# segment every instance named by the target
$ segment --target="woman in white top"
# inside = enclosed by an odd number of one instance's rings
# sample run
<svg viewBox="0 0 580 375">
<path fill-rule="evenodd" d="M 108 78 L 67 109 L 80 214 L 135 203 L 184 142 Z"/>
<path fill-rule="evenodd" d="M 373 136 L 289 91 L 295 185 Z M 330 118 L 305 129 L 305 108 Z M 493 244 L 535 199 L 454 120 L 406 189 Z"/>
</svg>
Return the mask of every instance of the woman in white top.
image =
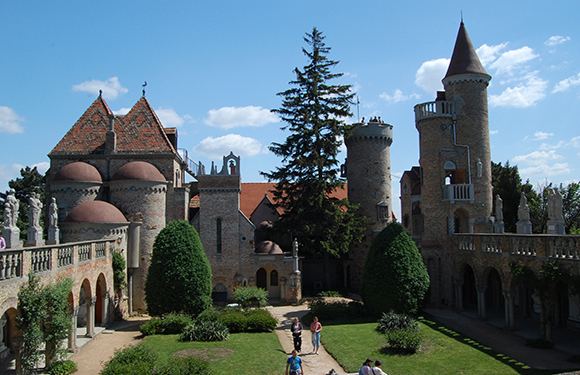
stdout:
<svg viewBox="0 0 580 375">
<path fill-rule="evenodd" d="M 375 366 L 371 369 L 371 374 L 374 375 L 388 375 L 381 370 L 382 363 L 383 362 L 379 359 L 378 358 L 375 362 Z"/>
</svg>

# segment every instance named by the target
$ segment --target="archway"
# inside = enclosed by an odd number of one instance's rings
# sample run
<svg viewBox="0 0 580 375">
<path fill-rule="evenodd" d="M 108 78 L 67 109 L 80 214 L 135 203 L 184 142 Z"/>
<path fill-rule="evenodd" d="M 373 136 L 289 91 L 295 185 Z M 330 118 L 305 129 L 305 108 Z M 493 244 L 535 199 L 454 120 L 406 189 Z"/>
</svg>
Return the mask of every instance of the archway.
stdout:
<svg viewBox="0 0 580 375">
<path fill-rule="evenodd" d="M 457 209 L 454 214 L 454 229 L 453 233 L 468 233 L 470 232 L 469 227 L 469 212 L 464 207 Z"/>
<path fill-rule="evenodd" d="M 504 300 L 502 292 L 502 284 L 500 276 L 498 272 L 495 268 L 491 268 L 487 275 L 487 280 L 485 292 L 485 306 L 488 311 L 497 313 L 498 312 L 503 313 L 504 309 Z"/>
<path fill-rule="evenodd" d="M 276 299 L 280 298 L 281 293 L 280 288 L 279 271 L 272 266 L 264 266 L 257 270 L 256 275 L 256 284 L 258 287 L 263 288 L 268 291 L 268 297 L 272 299 Z"/>
<path fill-rule="evenodd" d="M 464 265 L 463 282 L 463 287 L 462 289 L 463 293 L 462 297 L 463 307 L 466 310 L 470 310 L 474 309 L 477 310 L 478 304 L 477 297 L 477 293 L 475 281 L 475 276 L 473 270 L 469 265 Z"/>
<path fill-rule="evenodd" d="M 91 288 L 89 280 L 85 279 L 82 284 L 79 293 L 79 304 L 77 320 L 77 327 L 86 327 L 86 337 L 94 337 L 95 311 L 95 307 L 94 300 L 92 297 Z"/>
<path fill-rule="evenodd" d="M 15 308 L 9 308 L 1 315 L 0 320 L 0 360 L 4 359 L 7 356 L 12 352 L 14 352 L 14 337 L 22 336 L 22 332 L 16 328 L 16 319 L 19 314 L 18 310 Z"/>
<path fill-rule="evenodd" d="M 101 326 L 105 326 L 108 321 L 108 294 L 105 276 L 101 273 L 97 279 L 96 288 L 95 316 L 95 324 Z"/>
<path fill-rule="evenodd" d="M 567 324 L 569 316 L 569 297 L 568 284 L 559 281 L 556 286 L 556 290 L 554 310 L 554 323 L 556 327 L 567 327 Z"/>
</svg>

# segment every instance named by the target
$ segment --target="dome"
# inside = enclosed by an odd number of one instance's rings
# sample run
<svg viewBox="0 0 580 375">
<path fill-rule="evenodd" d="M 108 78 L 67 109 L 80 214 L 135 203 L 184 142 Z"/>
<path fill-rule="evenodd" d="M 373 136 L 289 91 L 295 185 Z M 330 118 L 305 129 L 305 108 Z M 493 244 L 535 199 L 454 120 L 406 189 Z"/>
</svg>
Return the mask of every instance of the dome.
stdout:
<svg viewBox="0 0 580 375">
<path fill-rule="evenodd" d="M 255 253 L 260 254 L 283 254 L 283 252 L 279 246 L 279 245 L 271 241 L 262 241 L 257 245 L 255 249 Z"/>
<path fill-rule="evenodd" d="M 259 224 L 257 229 L 262 229 L 269 230 L 273 228 L 273 225 L 271 221 L 266 221 L 268 220 L 264 221 L 263 221 Z"/>
<path fill-rule="evenodd" d="M 127 223 L 126 219 L 119 209 L 107 202 L 101 201 L 88 201 L 76 206 L 67 216 L 63 222 L 74 222 L 79 223 L 83 222 L 90 223 Z"/>
<path fill-rule="evenodd" d="M 83 162 L 73 162 L 62 167 L 54 176 L 53 181 L 66 181 L 89 182 L 102 182 L 102 178 L 98 170 L 93 166 L 87 163 Z"/>
<path fill-rule="evenodd" d="M 165 177 L 161 174 L 157 168 L 151 164 L 147 162 L 141 161 L 134 161 L 136 162 L 131 162 L 124 165 L 116 171 L 111 180 L 145 180 L 160 181 L 164 182 L 166 181 Z"/>
</svg>

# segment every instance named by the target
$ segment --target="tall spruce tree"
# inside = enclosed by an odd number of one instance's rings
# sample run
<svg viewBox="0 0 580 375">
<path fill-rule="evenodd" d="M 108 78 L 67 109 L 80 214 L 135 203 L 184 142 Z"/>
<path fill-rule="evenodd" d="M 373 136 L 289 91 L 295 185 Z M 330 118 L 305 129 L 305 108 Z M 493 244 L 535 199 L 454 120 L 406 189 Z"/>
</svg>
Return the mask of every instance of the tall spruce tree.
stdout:
<svg viewBox="0 0 580 375">
<path fill-rule="evenodd" d="M 344 181 L 340 179 L 339 163 L 337 156 L 342 140 L 353 128 L 343 121 L 352 115 L 350 108 L 354 96 L 350 85 L 330 84 L 331 80 L 341 77 L 343 73 L 332 73 L 331 69 L 339 62 L 327 58 L 330 48 L 325 46 L 324 35 L 314 27 L 312 33 L 306 33 L 305 41 L 310 48 L 301 49 L 310 62 L 302 70 L 295 68 L 296 79 L 288 83 L 293 87 L 277 94 L 283 98 L 281 108 L 273 110 L 285 124 L 282 128 L 291 132 L 284 143 L 273 143 L 269 148 L 273 153 L 282 158 L 283 166 L 277 167 L 275 171 L 262 173 L 268 180 L 277 182 L 274 193 L 276 204 L 284 212 L 279 221 L 274 224 L 276 228 L 297 238 L 301 245 L 301 249 L 313 254 L 322 254 L 324 258 L 325 287 L 330 288 L 329 256 L 338 257 L 349 250 L 349 244 L 362 240 L 364 219 L 354 217 L 354 212 L 358 207 L 350 204 L 347 199 L 340 200 L 331 196 L 338 189 L 343 189 Z"/>
</svg>

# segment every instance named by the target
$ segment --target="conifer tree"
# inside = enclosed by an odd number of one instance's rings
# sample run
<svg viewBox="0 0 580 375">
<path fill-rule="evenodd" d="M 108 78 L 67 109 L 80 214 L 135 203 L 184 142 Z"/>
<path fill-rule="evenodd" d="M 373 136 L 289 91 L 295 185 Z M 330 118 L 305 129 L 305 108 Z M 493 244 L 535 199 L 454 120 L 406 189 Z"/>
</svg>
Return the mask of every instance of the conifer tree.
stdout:
<svg viewBox="0 0 580 375">
<path fill-rule="evenodd" d="M 353 213 L 358 207 L 350 204 L 347 199 L 340 200 L 332 197 L 332 193 L 338 189 L 343 189 L 344 182 L 340 178 L 339 163 L 337 156 L 343 138 L 352 130 L 352 126 L 345 124 L 345 119 L 351 116 L 350 107 L 354 96 L 349 85 L 331 84 L 331 80 L 341 77 L 342 73 L 330 72 L 339 62 L 327 58 L 330 48 L 325 45 L 322 33 L 315 28 L 304 39 L 310 48 L 302 49 L 309 62 L 302 70 L 294 68 L 296 79 L 290 82 L 291 88 L 277 94 L 283 98 L 281 108 L 273 110 L 285 124 L 281 129 L 289 130 L 290 134 L 284 143 L 273 143 L 269 148 L 273 153 L 282 158 L 283 165 L 270 173 L 261 172 L 268 180 L 277 182 L 274 194 L 276 202 L 275 206 L 281 208 L 284 213 L 275 225 L 279 230 L 290 234 L 298 239 L 303 249 L 310 253 L 323 255 L 325 260 L 325 278 L 326 288 L 330 287 L 330 279 L 328 267 L 330 256 L 338 256 L 347 252 L 351 243 L 362 240 L 364 219 L 356 218 Z"/>
</svg>

